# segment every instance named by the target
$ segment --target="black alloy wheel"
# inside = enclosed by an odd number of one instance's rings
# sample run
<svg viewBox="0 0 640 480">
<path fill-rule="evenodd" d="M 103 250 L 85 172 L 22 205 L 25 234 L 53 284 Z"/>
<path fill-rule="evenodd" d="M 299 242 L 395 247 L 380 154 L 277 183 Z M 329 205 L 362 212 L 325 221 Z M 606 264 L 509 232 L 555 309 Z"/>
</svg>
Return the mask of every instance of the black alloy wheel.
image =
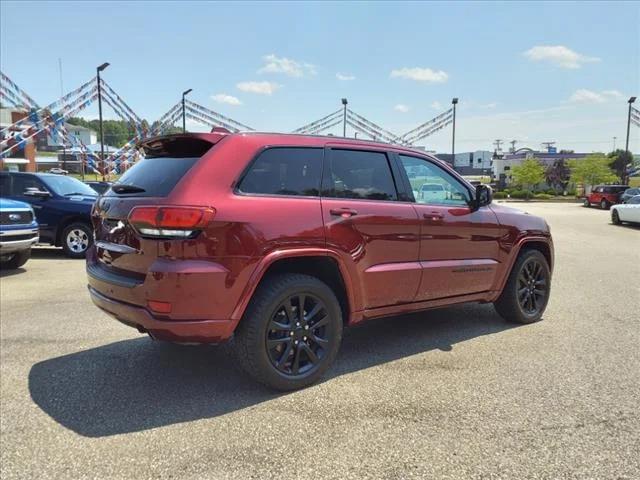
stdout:
<svg viewBox="0 0 640 480">
<path fill-rule="evenodd" d="M 288 298 L 277 307 L 269 323 L 266 338 L 266 345 L 269 358 L 273 366 L 282 374 L 295 376 L 307 374 L 318 367 L 327 353 L 330 340 L 328 327 L 329 321 L 327 308 L 317 296 L 302 293 Z"/>
<path fill-rule="evenodd" d="M 519 305 L 523 312 L 528 316 L 537 316 L 546 305 L 548 280 L 546 276 L 546 271 L 543 267 L 542 263 L 536 258 L 531 258 L 522 265 L 518 278 L 518 287 L 517 292 Z"/>
</svg>

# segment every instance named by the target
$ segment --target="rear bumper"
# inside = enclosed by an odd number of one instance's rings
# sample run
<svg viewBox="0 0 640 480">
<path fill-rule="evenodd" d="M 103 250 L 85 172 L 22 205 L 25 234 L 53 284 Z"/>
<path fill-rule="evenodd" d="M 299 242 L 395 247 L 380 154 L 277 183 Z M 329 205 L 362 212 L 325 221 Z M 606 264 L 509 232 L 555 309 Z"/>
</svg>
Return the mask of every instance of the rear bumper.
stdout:
<svg viewBox="0 0 640 480">
<path fill-rule="evenodd" d="M 123 323 L 138 330 L 142 333 L 148 333 L 155 338 L 174 342 L 213 343 L 220 343 L 231 337 L 236 323 L 230 320 L 185 320 L 175 321 L 159 319 L 153 316 L 147 309 L 115 300 L 100 293 L 89 285 L 88 289 L 93 303 L 106 313 Z"/>
</svg>

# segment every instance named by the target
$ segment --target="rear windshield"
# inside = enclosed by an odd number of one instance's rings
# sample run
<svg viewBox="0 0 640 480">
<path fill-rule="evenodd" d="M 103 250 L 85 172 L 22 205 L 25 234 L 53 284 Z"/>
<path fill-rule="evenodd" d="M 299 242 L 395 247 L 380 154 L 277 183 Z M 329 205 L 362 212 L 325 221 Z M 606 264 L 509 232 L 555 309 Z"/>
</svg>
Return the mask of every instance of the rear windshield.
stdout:
<svg viewBox="0 0 640 480">
<path fill-rule="evenodd" d="M 154 158 L 147 158 L 140 161 L 127 171 L 106 193 L 107 196 L 120 196 L 125 195 L 163 197 L 168 195 L 180 180 L 197 161 L 200 157 L 173 158 L 175 157 L 156 157 Z M 119 186 L 127 186 L 136 187 L 129 190 L 124 189 L 118 190 Z M 116 193 L 113 189 L 120 192 Z"/>
<path fill-rule="evenodd" d="M 177 135 L 148 140 L 141 146 L 145 154 L 145 158 L 137 163 L 123 175 L 104 195 L 109 196 L 120 196 L 127 195 L 147 197 L 163 197 L 168 195 L 181 179 L 198 160 L 213 146 L 214 142 L 193 137 Z"/>
</svg>

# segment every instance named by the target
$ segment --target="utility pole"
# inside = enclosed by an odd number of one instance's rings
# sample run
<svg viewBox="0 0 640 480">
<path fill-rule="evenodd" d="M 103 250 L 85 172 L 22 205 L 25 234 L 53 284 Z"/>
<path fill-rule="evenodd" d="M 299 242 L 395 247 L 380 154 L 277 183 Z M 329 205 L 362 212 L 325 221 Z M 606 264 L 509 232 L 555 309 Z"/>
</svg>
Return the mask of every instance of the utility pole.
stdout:
<svg viewBox="0 0 640 480">
<path fill-rule="evenodd" d="M 452 127 L 452 161 L 454 165 L 455 163 L 455 140 L 456 118 L 456 106 L 459 100 L 458 98 L 453 98 L 452 101 L 453 108 Z"/>
<path fill-rule="evenodd" d="M 517 140 L 513 140 L 509 142 L 511 145 L 510 153 L 515 153 L 516 149 L 515 146 L 517 142 Z"/>
<path fill-rule="evenodd" d="M 342 98 L 343 112 L 343 137 L 346 137 L 346 123 L 347 105 L 348 103 L 347 98 Z"/>
<path fill-rule="evenodd" d="M 502 142 L 503 144 L 503 140 L 499 139 L 496 139 L 493 144 L 495 147 L 495 152 L 497 153 L 501 148 L 500 149 Z"/>
<path fill-rule="evenodd" d="M 543 142 L 540 144 L 546 146 L 547 153 L 550 153 L 551 147 L 557 142 Z"/>
</svg>

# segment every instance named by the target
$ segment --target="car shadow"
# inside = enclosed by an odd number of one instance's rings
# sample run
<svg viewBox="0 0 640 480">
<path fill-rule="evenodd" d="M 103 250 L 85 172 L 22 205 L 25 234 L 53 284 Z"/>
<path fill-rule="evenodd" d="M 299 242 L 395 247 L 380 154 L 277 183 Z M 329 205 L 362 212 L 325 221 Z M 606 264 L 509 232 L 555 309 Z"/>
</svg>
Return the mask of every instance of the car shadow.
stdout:
<svg viewBox="0 0 640 480">
<path fill-rule="evenodd" d="M 15 275 L 21 274 L 26 272 L 26 269 L 22 267 L 15 269 L 0 269 L 0 278 L 9 277 Z"/>
<path fill-rule="evenodd" d="M 31 258 L 44 259 L 67 259 L 62 248 L 51 247 L 47 246 L 38 246 L 31 249 Z"/>
<path fill-rule="evenodd" d="M 83 436 L 100 437 L 139 431 L 226 414 L 279 397 L 286 394 L 272 391 L 248 378 L 237 366 L 230 345 L 188 347 L 153 341 L 145 337 L 122 341 L 46 360 L 34 365 L 29 372 L 29 388 L 32 399 L 45 412 L 60 424 Z M 499 318 L 491 305 L 465 305 L 397 317 L 375 320 L 346 330 L 340 354 L 323 381 L 327 382 L 336 377 L 431 350 L 449 351 L 458 343 L 481 336 L 499 333 L 513 327 Z"/>
</svg>

